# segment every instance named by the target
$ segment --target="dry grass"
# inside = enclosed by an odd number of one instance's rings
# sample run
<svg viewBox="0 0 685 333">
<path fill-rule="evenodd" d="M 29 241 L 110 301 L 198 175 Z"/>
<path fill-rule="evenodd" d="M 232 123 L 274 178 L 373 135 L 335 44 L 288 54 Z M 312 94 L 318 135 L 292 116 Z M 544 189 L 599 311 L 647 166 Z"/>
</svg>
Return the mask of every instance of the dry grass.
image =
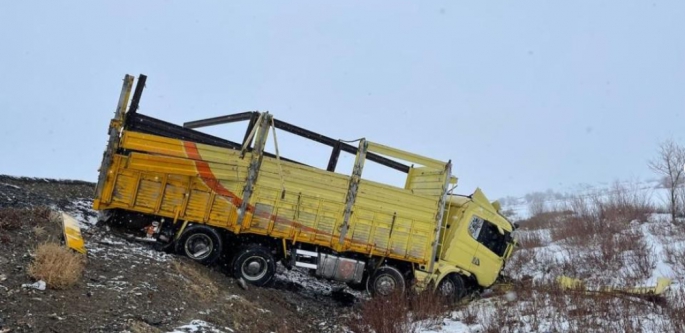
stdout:
<svg viewBox="0 0 685 333">
<path fill-rule="evenodd" d="M 671 298 L 668 303 L 667 313 L 669 314 L 674 331 L 679 332 L 685 332 L 685 290 L 681 289 L 673 292 Z"/>
<path fill-rule="evenodd" d="M 207 268 L 189 260 L 175 260 L 172 265 L 177 272 L 188 282 L 187 287 L 202 300 L 205 301 L 213 299 L 219 294 L 219 287 L 214 282 L 207 272 Z"/>
<path fill-rule="evenodd" d="M 138 320 L 131 320 L 128 325 L 128 329 L 133 333 L 159 333 L 163 332 L 161 330 L 142 321 Z"/>
<path fill-rule="evenodd" d="M 482 326 L 481 332 L 640 332 L 644 331 L 675 332 L 682 332 L 682 319 L 676 319 L 685 317 L 683 296 L 668 298 L 662 297 L 640 298 L 618 293 L 590 292 L 560 289 L 558 285 L 549 283 L 528 283 L 515 283 L 513 293 L 517 296 L 511 299 L 499 299 L 489 302 L 472 303 L 457 313 L 463 323 L 471 325 L 477 323 Z"/>
<path fill-rule="evenodd" d="M 28 268 L 28 273 L 33 279 L 45 281 L 47 286 L 54 289 L 65 289 L 70 287 L 77 283 L 82 276 L 85 266 L 85 260 L 83 256 L 71 250 L 54 243 L 44 243 L 37 247 L 35 253 L 35 258 Z"/>
<path fill-rule="evenodd" d="M 400 293 L 394 293 L 386 297 L 374 297 L 362 303 L 359 314 L 357 318 L 352 318 L 348 325 L 354 332 L 361 333 L 411 333 L 415 332 L 409 320 L 409 308 L 404 294 Z"/>
<path fill-rule="evenodd" d="M 541 247 L 545 245 L 542 235 L 536 230 L 530 231 L 524 231 L 517 233 L 517 237 L 519 244 L 519 249 L 529 249 L 539 247 Z"/>
<path fill-rule="evenodd" d="M 0 208 L 0 231 L 12 231 L 20 229 L 22 227 L 28 227 L 33 228 L 37 227 L 42 228 L 42 226 L 52 221 L 52 210 L 47 207 L 38 207 L 27 209 L 13 208 Z"/>
<path fill-rule="evenodd" d="M 572 212 L 565 210 L 555 210 L 551 211 L 546 211 L 533 215 L 527 219 L 521 220 L 520 223 L 522 230 L 532 230 L 547 229 L 562 222 L 568 218 L 572 213 Z"/>
<path fill-rule="evenodd" d="M 375 297 L 365 301 L 361 304 L 359 314 L 350 320 L 348 326 L 356 333 L 412 333 L 417 332 L 423 327 L 430 327 L 441 323 L 449 308 L 439 295 L 429 291 L 425 291 L 417 294 L 409 294 L 395 293 L 386 297 Z M 421 320 L 421 328 L 417 323 Z"/>
<path fill-rule="evenodd" d="M 413 294 L 407 299 L 412 317 L 412 321 L 422 321 L 427 326 L 433 326 L 442 322 L 445 315 L 449 309 L 448 303 L 440 297 L 438 293 L 434 293 L 428 290 L 415 294 Z"/>
</svg>

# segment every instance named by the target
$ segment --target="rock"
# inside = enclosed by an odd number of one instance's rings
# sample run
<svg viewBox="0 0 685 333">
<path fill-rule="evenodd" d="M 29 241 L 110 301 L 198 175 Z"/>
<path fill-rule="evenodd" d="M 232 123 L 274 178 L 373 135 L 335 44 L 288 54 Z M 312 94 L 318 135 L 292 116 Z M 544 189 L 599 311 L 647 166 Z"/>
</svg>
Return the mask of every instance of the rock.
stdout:
<svg viewBox="0 0 685 333">
<path fill-rule="evenodd" d="M 49 314 L 48 317 L 52 319 L 54 319 L 60 321 L 65 319 L 65 318 L 57 316 L 57 314 L 55 313 L 51 314 Z"/>
<path fill-rule="evenodd" d="M 332 290 L 331 295 L 331 297 L 342 305 L 349 306 L 354 304 L 356 300 L 356 297 L 352 294 L 345 291 L 341 288 L 342 289 L 336 289 Z"/>
<path fill-rule="evenodd" d="M 242 277 L 237 280 L 238 284 L 242 289 L 247 290 L 248 288 L 247 289 L 247 284 Z"/>
<path fill-rule="evenodd" d="M 45 290 L 46 288 L 46 283 L 42 280 L 40 280 L 32 284 L 22 284 L 22 287 L 27 288 L 31 288 L 39 290 Z"/>
<path fill-rule="evenodd" d="M 164 321 L 160 318 L 156 317 L 143 316 L 141 319 L 146 323 L 152 326 L 158 326 L 162 324 L 163 322 Z"/>
</svg>

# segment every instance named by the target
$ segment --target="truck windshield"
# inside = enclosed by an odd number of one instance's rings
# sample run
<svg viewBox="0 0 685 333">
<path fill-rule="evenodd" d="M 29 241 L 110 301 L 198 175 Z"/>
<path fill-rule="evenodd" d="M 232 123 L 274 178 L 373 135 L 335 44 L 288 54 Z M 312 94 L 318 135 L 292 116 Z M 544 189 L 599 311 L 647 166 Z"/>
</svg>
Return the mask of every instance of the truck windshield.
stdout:
<svg viewBox="0 0 685 333">
<path fill-rule="evenodd" d="M 494 253 L 501 257 L 503 256 L 507 246 L 506 235 L 506 230 L 504 235 L 500 234 L 496 225 L 484 219 L 474 216 L 470 225 L 469 226 L 469 232 L 471 236 Z"/>
</svg>

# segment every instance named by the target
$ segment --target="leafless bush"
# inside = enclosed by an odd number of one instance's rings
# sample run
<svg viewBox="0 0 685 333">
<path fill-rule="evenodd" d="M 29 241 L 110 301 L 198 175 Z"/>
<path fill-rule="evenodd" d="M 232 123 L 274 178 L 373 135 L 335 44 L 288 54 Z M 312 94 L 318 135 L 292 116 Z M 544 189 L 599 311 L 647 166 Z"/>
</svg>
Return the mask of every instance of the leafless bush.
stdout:
<svg viewBox="0 0 685 333">
<path fill-rule="evenodd" d="M 527 249 L 539 247 L 543 246 L 544 244 L 543 238 L 541 234 L 535 231 L 524 232 L 518 233 L 517 238 L 519 242 L 521 249 Z"/>
<path fill-rule="evenodd" d="M 530 214 L 534 216 L 535 215 L 539 215 L 544 213 L 548 210 L 545 204 L 545 198 L 541 196 L 538 195 L 533 197 L 529 200 L 528 207 Z"/>
<path fill-rule="evenodd" d="M 669 245 L 664 247 L 664 252 L 666 259 L 672 266 L 675 271 L 680 275 L 685 275 L 685 246 Z"/>
<path fill-rule="evenodd" d="M 521 248 L 514 251 L 511 257 L 507 262 L 504 270 L 505 274 L 510 275 L 517 276 L 520 272 L 521 267 L 527 264 L 535 261 L 536 257 L 534 249 L 525 248 Z"/>
<path fill-rule="evenodd" d="M 464 323 L 468 325 L 472 325 L 476 323 L 477 323 L 480 313 L 479 315 L 478 307 L 471 304 L 466 306 L 461 310 L 461 316 L 460 320 Z"/>
<path fill-rule="evenodd" d="M 437 293 L 427 290 L 419 293 L 397 293 L 384 297 L 375 297 L 362 303 L 358 316 L 352 319 L 348 325 L 354 332 L 395 333 L 410 333 L 417 332 L 420 328 L 417 322 L 421 322 L 421 327 L 432 327 L 441 323 L 449 310 L 448 304 Z"/>
<path fill-rule="evenodd" d="M 483 327 L 482 333 L 499 333 L 509 331 L 508 328 L 507 322 L 509 318 L 510 307 L 504 306 L 491 312 L 485 316 L 485 319 L 482 325 Z"/>
<path fill-rule="evenodd" d="M 520 221 L 521 229 L 524 230 L 532 230 L 547 229 L 557 225 L 564 222 L 571 213 L 570 211 L 562 209 L 556 209 L 554 210 L 548 211 L 537 214 L 534 214 L 530 217 L 526 219 Z"/>
<path fill-rule="evenodd" d="M 635 239 L 625 260 L 627 266 L 631 267 L 631 270 L 627 277 L 630 280 L 642 280 L 651 276 L 656 264 L 653 253 L 653 250 L 647 243 L 642 237 Z"/>
<path fill-rule="evenodd" d="M 649 215 L 655 211 L 650 199 L 652 193 L 641 188 L 639 182 L 625 183 L 623 184 L 617 181 L 613 183 L 610 193 L 606 199 L 597 202 L 600 213 L 600 219 L 621 222 L 630 222 L 634 220 L 642 222 L 646 221 Z"/>
<path fill-rule="evenodd" d="M 28 268 L 28 273 L 33 279 L 45 281 L 47 286 L 54 289 L 65 289 L 75 284 L 81 277 L 86 264 L 83 256 L 71 250 L 54 243 L 45 243 L 38 246 L 35 253 L 35 258 Z"/>
<path fill-rule="evenodd" d="M 409 309 L 411 312 L 411 321 L 422 321 L 428 326 L 433 326 L 442 322 L 448 309 L 449 311 L 448 305 L 443 298 L 439 296 L 439 293 L 435 293 L 430 290 L 425 290 L 425 291 L 415 294 L 410 295 L 408 299 L 409 305 Z"/>
<path fill-rule="evenodd" d="M 556 224 L 552 231 L 552 240 L 566 240 L 573 245 L 586 245 L 590 243 L 603 242 L 626 229 L 628 223 L 635 220 L 640 221 L 646 221 L 648 217 L 654 210 L 650 202 L 649 194 L 639 188 L 639 182 L 628 186 L 615 181 L 608 195 L 604 197 L 598 192 L 582 195 L 573 195 L 568 198 L 567 207 L 573 214 L 562 223 Z"/>
<path fill-rule="evenodd" d="M 667 312 L 669 315 L 671 323 L 673 327 L 673 331 L 678 332 L 685 332 L 685 290 L 680 289 L 674 291 L 669 302 Z"/>
<path fill-rule="evenodd" d="M 13 230 L 18 229 L 21 225 L 23 219 L 22 216 L 22 210 L 13 208 L 4 209 L 0 210 L 0 230 Z"/>
<path fill-rule="evenodd" d="M 362 303 L 359 315 L 349 321 L 348 325 L 354 332 L 361 333 L 413 333 L 417 331 L 410 321 L 409 314 L 409 308 L 405 294 L 397 292 L 385 297 L 374 297 Z"/>
<path fill-rule="evenodd" d="M 33 227 L 46 222 L 50 220 L 51 210 L 47 207 L 37 207 L 35 208 L 26 209 L 14 208 L 4 208 L 0 209 L 0 230 L 15 230 L 23 226 Z"/>
</svg>

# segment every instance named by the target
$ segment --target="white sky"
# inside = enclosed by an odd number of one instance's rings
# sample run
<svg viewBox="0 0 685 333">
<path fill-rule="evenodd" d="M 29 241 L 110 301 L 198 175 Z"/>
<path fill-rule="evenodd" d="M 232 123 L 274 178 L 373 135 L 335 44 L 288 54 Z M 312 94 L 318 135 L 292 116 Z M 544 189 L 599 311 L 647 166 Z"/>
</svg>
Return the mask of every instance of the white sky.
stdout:
<svg viewBox="0 0 685 333">
<path fill-rule="evenodd" d="M 454 163 L 454 172 L 460 179 L 459 193 L 470 193 L 478 185 L 492 198 L 585 183 L 596 183 L 633 177 L 652 178 L 646 164 L 659 141 L 670 136 L 685 144 L 685 1 L 543 1 L 491 2 L 411 1 L 280 2 L 176 1 L 2 1 L 0 5 L 0 174 L 95 180 L 106 138 L 106 130 L 117 100 L 123 75 L 144 73 L 149 77 L 140 112 L 175 123 L 250 110 L 268 110 L 278 118 L 335 138 L 355 139 L 360 137 Z M 330 150 L 279 134 L 279 147 L 284 155 L 325 167 Z M 236 140 L 243 136 L 243 127 L 214 127 L 210 131 Z M 366 174 L 377 179 L 397 179 L 372 166 Z"/>
</svg>

